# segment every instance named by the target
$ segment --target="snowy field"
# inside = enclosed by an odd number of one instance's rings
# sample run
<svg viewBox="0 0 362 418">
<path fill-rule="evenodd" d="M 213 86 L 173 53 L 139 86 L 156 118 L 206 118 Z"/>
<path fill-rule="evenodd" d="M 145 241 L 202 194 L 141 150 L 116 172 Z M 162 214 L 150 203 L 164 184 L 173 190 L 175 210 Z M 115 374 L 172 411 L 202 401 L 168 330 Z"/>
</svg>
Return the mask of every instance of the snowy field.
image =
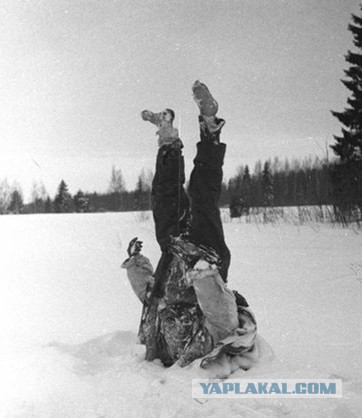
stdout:
<svg viewBox="0 0 362 418">
<path fill-rule="evenodd" d="M 260 334 L 267 342 L 263 359 L 257 367 L 247 372 L 237 371 L 233 378 L 339 378 L 343 380 L 343 398 L 331 400 L 311 399 L 204 400 L 196 401 L 191 399 L 191 379 L 204 376 L 196 363 L 184 369 L 175 366 L 166 370 L 157 362 L 143 362 L 144 348 L 135 343 L 141 308 L 128 283 L 125 271 L 120 269 L 128 242 L 135 235 L 144 240 L 144 252 L 156 265 L 160 252 L 154 238 L 152 219 L 146 220 L 134 213 L 109 214 L 82 214 L 11 216 L 0 216 L 1 279 L 0 284 L 0 416 L 19 417 L 261 417 L 362 417 L 362 232 L 329 225 L 261 225 L 241 223 L 237 220 L 225 224 L 226 239 L 232 253 L 232 262 L 229 274 L 229 285 L 244 294 L 256 315 Z M 275 355 L 268 348 L 269 343 Z"/>
</svg>

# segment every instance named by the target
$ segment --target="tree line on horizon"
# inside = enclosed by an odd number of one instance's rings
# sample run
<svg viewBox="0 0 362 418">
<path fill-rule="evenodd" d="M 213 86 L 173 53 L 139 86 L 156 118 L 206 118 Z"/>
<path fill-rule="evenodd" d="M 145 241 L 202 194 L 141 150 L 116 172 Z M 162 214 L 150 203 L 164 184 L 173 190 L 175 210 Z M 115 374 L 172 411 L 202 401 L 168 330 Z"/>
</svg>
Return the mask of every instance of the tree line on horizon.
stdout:
<svg viewBox="0 0 362 418">
<path fill-rule="evenodd" d="M 257 162 L 252 173 L 251 172 L 248 165 L 240 167 L 236 175 L 229 180 L 227 190 L 227 199 L 229 203 L 231 217 L 238 217 L 244 214 L 248 214 L 251 207 L 313 206 L 329 205 L 333 204 L 333 194 L 330 173 L 335 163 L 322 160 L 316 157 L 314 160 L 307 158 L 302 161 L 297 159 L 292 160 L 291 163 L 287 158 L 283 163 L 276 157 L 273 161 L 268 160 L 263 163 L 260 161 Z"/>
<path fill-rule="evenodd" d="M 248 165 L 239 167 L 235 176 L 227 182 L 223 182 L 220 199 L 220 207 L 229 207 L 231 216 L 237 217 L 248 212 L 251 207 L 300 206 L 311 205 L 327 205 L 334 204 L 333 188 L 331 180 L 331 173 L 336 163 L 317 158 L 300 160 L 296 159 L 281 161 L 277 158 L 263 162 L 259 160 L 255 165 L 252 173 Z M 24 204 L 20 186 L 16 183 L 12 188 L 4 181 L 0 183 L 0 213 L 10 213 L 14 214 L 27 213 L 69 213 L 73 212 L 82 213 L 96 212 L 139 211 L 150 210 L 152 206 L 152 198 L 151 194 L 153 174 L 143 169 L 139 175 L 135 189 L 130 191 L 126 189 L 121 169 L 113 167 L 109 183 L 108 191 L 104 193 L 87 193 L 79 190 L 72 196 L 65 181 L 61 180 L 54 199 L 51 199 L 43 185 L 34 183 L 30 203 Z"/>
<path fill-rule="evenodd" d="M 92 212 L 145 210 L 150 207 L 151 191 L 152 173 L 143 169 L 138 177 L 136 188 L 132 191 L 127 191 L 121 169 L 117 169 L 113 165 L 107 193 L 99 193 L 95 192 L 91 193 L 84 192 L 80 189 L 73 196 L 69 191 L 67 183 L 63 180 L 60 182 L 54 199 L 51 198 L 42 182 L 33 182 L 30 203 L 24 203 L 23 194 L 20 185 L 16 181 L 11 187 L 6 179 L 0 180 L 0 214 L 26 214 L 49 213 L 70 213 L 75 212 L 79 213 Z"/>
</svg>

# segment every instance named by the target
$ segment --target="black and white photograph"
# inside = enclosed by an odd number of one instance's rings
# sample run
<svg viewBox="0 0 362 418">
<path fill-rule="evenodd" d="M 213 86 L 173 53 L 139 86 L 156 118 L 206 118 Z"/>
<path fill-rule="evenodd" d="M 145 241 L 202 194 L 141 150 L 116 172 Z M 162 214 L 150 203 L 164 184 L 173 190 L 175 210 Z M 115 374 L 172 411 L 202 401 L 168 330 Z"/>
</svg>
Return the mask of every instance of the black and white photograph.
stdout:
<svg viewBox="0 0 362 418">
<path fill-rule="evenodd" d="M 226 417 L 359 418 L 362 412 L 362 0 L 0 0 L 0 417 L 9 418 L 144 418 Z"/>
</svg>

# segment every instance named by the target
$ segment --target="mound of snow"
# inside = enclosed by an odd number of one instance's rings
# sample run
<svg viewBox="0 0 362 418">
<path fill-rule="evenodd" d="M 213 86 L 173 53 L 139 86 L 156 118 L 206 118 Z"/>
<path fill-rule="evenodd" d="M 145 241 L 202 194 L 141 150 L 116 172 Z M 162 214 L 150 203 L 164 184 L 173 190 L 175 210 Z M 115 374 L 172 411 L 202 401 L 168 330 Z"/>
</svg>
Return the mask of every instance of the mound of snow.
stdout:
<svg viewBox="0 0 362 418">
<path fill-rule="evenodd" d="M 185 368 L 180 368 L 177 364 L 166 370 L 159 361 L 149 362 L 144 361 L 145 348 L 136 343 L 136 336 L 133 332 L 118 331 L 74 345 L 54 342 L 46 346 L 35 347 L 22 355 L 20 363 L 18 355 L 14 363 L 7 361 L 1 377 L 2 384 L 10 389 L 16 384 L 16 397 L 11 396 L 13 391 L 9 390 L 2 402 L 0 412 L 2 416 L 41 417 L 117 417 L 122 416 L 153 417 L 184 417 L 203 416 L 207 417 L 234 416 L 248 417 L 259 416 L 268 416 L 277 417 L 285 415 L 296 417 L 314 416 L 353 417 L 351 405 L 356 412 L 361 405 L 357 395 L 361 393 L 361 388 L 351 387 L 348 396 L 353 398 L 348 407 L 341 400 L 316 400 L 256 399 L 197 400 L 191 398 L 191 388 L 192 378 L 213 378 L 221 372 L 218 368 L 204 370 L 199 367 L 200 359 Z M 257 366 L 247 372 L 239 370 L 232 374 L 231 378 L 313 378 L 330 377 L 318 370 L 297 370 L 277 359 L 268 343 L 259 335 L 258 340 L 261 358 Z"/>
</svg>

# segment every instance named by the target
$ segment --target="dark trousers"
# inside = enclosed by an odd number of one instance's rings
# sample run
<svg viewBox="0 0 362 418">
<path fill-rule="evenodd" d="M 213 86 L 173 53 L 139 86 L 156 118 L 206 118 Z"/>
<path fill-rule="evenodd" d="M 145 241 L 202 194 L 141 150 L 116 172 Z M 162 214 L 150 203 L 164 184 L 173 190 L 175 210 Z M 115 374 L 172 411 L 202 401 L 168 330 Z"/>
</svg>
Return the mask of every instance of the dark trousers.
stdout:
<svg viewBox="0 0 362 418">
<path fill-rule="evenodd" d="M 162 296 L 162 289 L 161 282 L 172 256 L 167 250 L 172 236 L 176 236 L 188 230 L 191 241 L 198 245 L 202 244 L 213 248 L 221 258 L 220 273 L 225 282 L 227 279 L 227 275 L 230 262 L 230 253 L 225 243 L 223 230 L 218 205 L 221 191 L 222 175 L 222 167 L 226 148 L 225 144 L 216 144 L 201 135 L 201 140 L 197 145 L 197 154 L 194 160 L 194 167 L 190 179 L 189 191 L 191 206 L 184 189 L 185 178 L 184 169 L 184 161 L 181 149 L 164 146 L 159 149 L 156 164 L 156 172 L 154 177 L 152 191 L 153 213 L 155 223 L 156 237 L 162 251 L 162 255 L 155 273 L 155 280 L 154 295 Z"/>
<path fill-rule="evenodd" d="M 190 179 L 189 192 L 191 200 L 191 215 L 190 228 L 189 232 L 191 241 L 198 245 L 202 244 L 213 248 L 221 258 L 220 274 L 226 283 L 228 271 L 230 263 L 230 252 L 225 242 L 223 229 L 218 204 L 220 197 L 223 174 L 222 169 L 223 162 L 226 149 L 226 145 L 221 143 L 216 145 L 208 141 L 202 141 L 197 144 L 197 152 L 194 162 L 194 167 Z"/>
<path fill-rule="evenodd" d="M 185 192 L 184 187 L 185 180 L 184 165 L 184 159 L 180 148 L 165 145 L 160 148 L 157 155 L 155 174 L 152 185 L 152 201 L 153 215 L 155 224 L 156 238 L 163 252 L 167 251 L 168 246 L 171 240 L 171 236 L 176 236 L 186 231 L 190 214 L 189 208 L 190 206 L 188 197 Z"/>
</svg>

